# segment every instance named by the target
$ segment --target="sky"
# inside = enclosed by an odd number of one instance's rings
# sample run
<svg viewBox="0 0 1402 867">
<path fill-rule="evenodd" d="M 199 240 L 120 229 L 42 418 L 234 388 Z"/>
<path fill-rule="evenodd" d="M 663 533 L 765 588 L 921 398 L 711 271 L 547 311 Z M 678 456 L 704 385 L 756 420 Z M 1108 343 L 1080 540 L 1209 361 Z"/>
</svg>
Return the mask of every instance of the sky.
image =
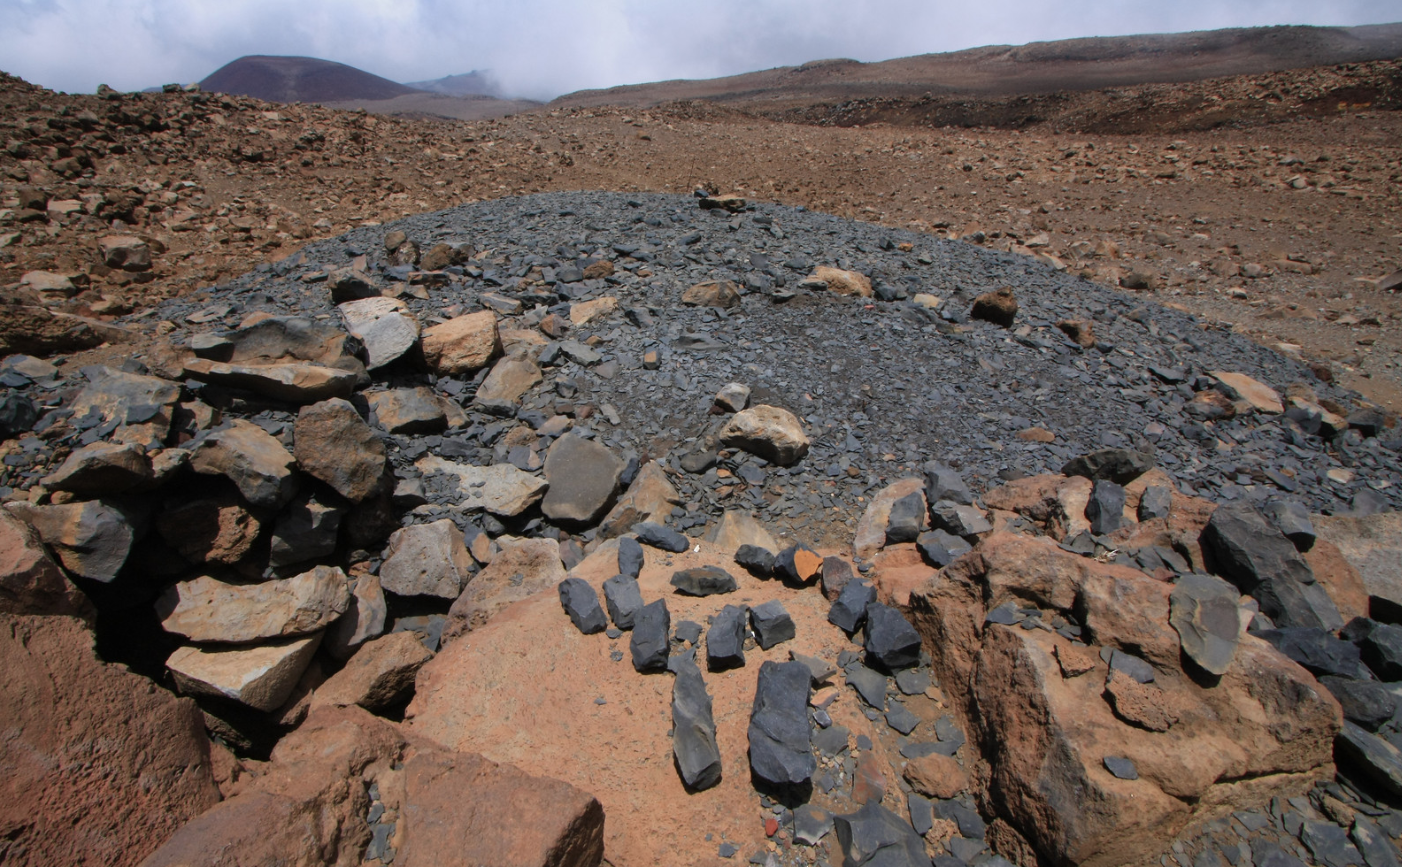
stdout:
<svg viewBox="0 0 1402 867">
<path fill-rule="evenodd" d="M 52 89 L 76 93 L 92 92 L 102 82 L 121 91 L 202 79 L 227 62 L 248 54 L 303 55 L 338 61 L 402 83 L 490 68 L 508 95 L 546 99 L 574 90 L 680 78 L 707 78 L 837 57 L 869 61 L 981 46 L 1072 38 L 1285 24 L 1350 25 L 1402 21 L 1402 5 L 1396 0 L 1084 0 L 1070 4 L 1045 0 L 1001 0 L 990 5 L 963 0 L 484 0 L 0 0 L 0 69 Z"/>
</svg>

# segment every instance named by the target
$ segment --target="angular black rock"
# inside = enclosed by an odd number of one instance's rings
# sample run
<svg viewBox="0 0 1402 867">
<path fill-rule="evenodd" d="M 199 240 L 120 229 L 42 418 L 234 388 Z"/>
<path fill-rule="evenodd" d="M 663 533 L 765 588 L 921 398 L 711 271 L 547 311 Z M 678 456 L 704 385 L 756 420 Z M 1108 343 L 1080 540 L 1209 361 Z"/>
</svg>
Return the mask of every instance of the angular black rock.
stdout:
<svg viewBox="0 0 1402 867">
<path fill-rule="evenodd" d="M 799 575 L 795 560 L 796 554 L 801 550 L 817 556 L 807 545 L 796 544 L 783 549 L 776 555 L 774 565 L 774 573 L 783 580 L 792 584 L 805 584 L 806 580 Z"/>
<path fill-rule="evenodd" d="M 618 629 L 626 631 L 633 628 L 636 614 L 644 605 L 637 580 L 625 574 L 619 574 L 606 580 L 603 585 L 605 601 L 610 619 Z"/>
<path fill-rule="evenodd" d="M 942 568 L 972 549 L 968 542 L 962 538 L 943 530 L 938 529 L 921 533 L 916 540 L 917 546 L 925 560 L 938 568 Z"/>
<path fill-rule="evenodd" d="M 1142 522 L 1155 519 L 1168 517 L 1171 511 L 1172 503 L 1172 491 L 1168 487 L 1159 485 L 1151 485 L 1143 491 L 1137 511 L 1138 520 Z"/>
<path fill-rule="evenodd" d="M 591 585 L 581 579 L 571 577 L 563 580 L 558 586 L 558 591 L 563 608 L 580 632 L 587 635 L 603 631 L 608 626 L 596 592 Z"/>
<path fill-rule="evenodd" d="M 1247 503 L 1235 502 L 1217 507 L 1201 535 L 1202 544 L 1213 559 L 1216 572 L 1259 601 L 1262 613 L 1281 627 L 1312 627 L 1335 631 L 1343 626 L 1342 619 L 1323 587 L 1316 583 L 1313 573 L 1292 542 Z"/>
<path fill-rule="evenodd" d="M 659 599 L 642 607 L 636 614 L 630 642 L 630 650 L 635 671 L 646 673 L 665 669 L 668 661 L 670 626 L 670 614 L 664 599 Z"/>
<path fill-rule="evenodd" d="M 956 800 L 938 802 L 935 806 L 935 813 L 938 818 L 954 821 L 957 825 L 962 836 L 971 839 L 982 839 L 986 832 L 986 824 L 977 811 Z"/>
<path fill-rule="evenodd" d="M 1388 687 L 1375 681 L 1356 680 L 1330 675 L 1318 677 L 1321 685 L 1325 686 L 1340 704 L 1345 718 L 1370 731 L 1377 731 L 1380 726 L 1392 718 L 1396 711 L 1397 700 Z"/>
<path fill-rule="evenodd" d="M 1340 764 L 1379 784 L 1394 796 L 1402 796 L 1402 751 L 1387 741 L 1346 720 L 1342 730 L 1335 741 L 1335 752 Z"/>
<path fill-rule="evenodd" d="M 1147 662 L 1141 658 L 1116 649 L 1110 649 L 1109 658 L 1106 660 L 1111 670 L 1121 672 L 1138 682 L 1147 684 L 1155 681 L 1155 673 L 1153 667 Z M 1105 654 L 1105 650 L 1102 650 L 1102 658 Z"/>
<path fill-rule="evenodd" d="M 1104 756 L 1103 762 L 1107 770 L 1116 777 L 1123 780 L 1137 780 L 1139 776 L 1135 764 L 1127 758 L 1112 756 Z"/>
<path fill-rule="evenodd" d="M 833 824 L 832 814 L 822 808 L 811 805 L 802 805 L 794 810 L 793 819 L 794 837 L 796 841 L 812 846 L 818 844 L 827 833 L 832 830 Z"/>
<path fill-rule="evenodd" d="M 623 536 L 618 539 L 617 557 L 618 569 L 619 574 L 636 579 L 639 575 L 644 562 L 644 553 L 641 546 L 637 540 L 631 537 Z"/>
<path fill-rule="evenodd" d="M 1109 448 L 1082 455 L 1067 462 L 1061 469 L 1061 474 L 1068 476 L 1081 476 L 1095 480 L 1104 479 L 1123 485 L 1128 483 L 1155 466 L 1153 456 L 1140 452 L 1123 448 Z"/>
<path fill-rule="evenodd" d="M 779 643 L 793 639 L 796 633 L 796 628 L 793 620 L 778 600 L 772 600 L 750 609 L 751 624 L 758 643 L 762 650 L 767 650 Z"/>
<path fill-rule="evenodd" d="M 948 466 L 935 461 L 930 461 L 923 464 L 922 471 L 925 482 L 925 494 L 928 503 L 934 503 L 942 500 L 946 500 L 965 505 L 974 504 L 974 496 L 959 472 Z"/>
<path fill-rule="evenodd" d="M 737 564 L 752 574 L 758 577 L 767 577 L 771 575 L 774 569 L 775 561 L 774 553 L 760 546 L 746 544 L 739 547 L 736 552 L 734 560 Z"/>
<path fill-rule="evenodd" d="M 38 418 L 38 412 L 32 400 L 19 392 L 7 391 L 0 397 L 0 439 L 12 439 L 32 429 Z"/>
<path fill-rule="evenodd" d="M 1402 681 L 1402 626 L 1387 624 L 1373 624 L 1358 643 L 1364 663 L 1383 681 Z"/>
<path fill-rule="evenodd" d="M 716 739 L 716 729 L 712 713 L 712 700 L 707 692 L 703 676 L 693 659 L 681 658 L 672 667 L 675 673 L 672 698 L 673 746 L 674 757 L 683 782 L 691 791 L 710 789 L 721 780 L 721 758 Z"/>
<path fill-rule="evenodd" d="M 874 865 L 881 867 L 930 867 L 930 858 L 925 852 L 923 840 L 909 823 L 873 799 L 864 804 L 856 813 L 834 816 L 834 828 L 844 856 L 843 866 Z"/>
<path fill-rule="evenodd" d="M 682 534 L 663 525 L 651 522 L 636 524 L 632 529 L 639 543 L 674 553 L 680 553 L 686 551 L 690 546 L 688 539 Z"/>
<path fill-rule="evenodd" d="M 1096 535 L 1106 535 L 1120 528 L 1123 524 L 1123 511 L 1126 500 L 1126 492 L 1122 486 L 1107 480 L 1096 480 L 1085 509 L 1085 517 L 1090 521 L 1092 533 Z"/>
<path fill-rule="evenodd" d="M 919 535 L 926 518 L 927 505 L 924 496 L 919 492 L 914 492 L 892 503 L 886 533 L 886 541 L 893 544 L 914 541 Z"/>
<path fill-rule="evenodd" d="M 889 671 L 912 667 L 918 664 L 921 646 L 920 636 L 899 611 L 894 608 L 878 603 L 873 603 L 867 606 L 866 621 L 865 649 L 869 659 L 873 660 Z"/>
<path fill-rule="evenodd" d="M 1298 627 L 1260 631 L 1256 636 L 1271 644 L 1284 655 L 1316 675 L 1331 675 L 1351 678 L 1366 677 L 1359 647 L 1347 641 L 1341 640 L 1323 629 Z"/>
<path fill-rule="evenodd" d="M 1262 510 L 1264 517 L 1294 544 L 1297 550 L 1303 552 L 1310 550 L 1314 544 L 1317 537 L 1310 518 L 1308 509 L 1299 501 L 1276 498 L 1267 502 Z"/>
<path fill-rule="evenodd" d="M 738 586 L 733 576 L 718 567 L 708 565 L 685 570 L 678 571 L 672 576 L 670 584 L 681 594 L 693 596 L 707 596 L 734 592 Z"/>
<path fill-rule="evenodd" d="M 828 616 L 829 621 L 849 634 L 855 633 L 865 621 L 867 607 L 876 600 L 876 591 L 866 580 L 857 579 L 848 581 L 831 607 Z"/>
<path fill-rule="evenodd" d="M 726 605 L 712 620 L 710 628 L 706 631 L 707 661 L 710 670 L 717 671 L 743 666 L 745 662 L 744 657 L 744 645 L 747 633 L 746 624 L 748 609 L 744 606 Z"/>
<path fill-rule="evenodd" d="M 1396 851 L 1387 835 L 1378 824 L 1361 815 L 1355 818 L 1350 834 L 1353 841 L 1362 854 L 1368 867 L 1398 867 L 1398 863 Z"/>
<path fill-rule="evenodd" d="M 802 663 L 765 661 L 760 668 L 748 731 L 749 755 L 752 772 L 758 780 L 772 786 L 783 787 L 807 783 L 816 769 L 816 761 L 811 751 L 811 732 L 807 709 L 810 690 L 810 673 Z"/>
<path fill-rule="evenodd" d="M 849 667 L 845 673 L 846 682 L 856 690 L 865 703 L 879 711 L 885 710 L 887 681 L 886 677 L 880 673 L 858 663 Z"/>
<path fill-rule="evenodd" d="M 703 630 L 702 625 L 690 620 L 684 620 L 677 623 L 674 634 L 675 639 L 693 646 L 698 643 Z"/>
<path fill-rule="evenodd" d="M 956 536 L 965 537 L 975 536 L 992 530 L 992 526 L 982 509 L 974 505 L 960 504 L 950 500 L 942 500 L 931 504 L 931 522 L 938 529 L 944 529 Z"/>
<path fill-rule="evenodd" d="M 885 718 L 888 725 L 902 735 L 909 735 L 919 723 L 918 717 L 898 702 L 892 702 L 891 709 L 886 713 Z"/>
</svg>

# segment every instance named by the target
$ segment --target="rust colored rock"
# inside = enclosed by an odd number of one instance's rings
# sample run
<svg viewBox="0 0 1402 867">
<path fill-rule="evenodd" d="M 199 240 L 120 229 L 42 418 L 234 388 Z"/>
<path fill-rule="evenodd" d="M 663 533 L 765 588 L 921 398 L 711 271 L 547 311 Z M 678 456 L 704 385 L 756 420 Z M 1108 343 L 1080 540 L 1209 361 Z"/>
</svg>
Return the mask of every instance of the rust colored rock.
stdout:
<svg viewBox="0 0 1402 867">
<path fill-rule="evenodd" d="M 1062 676 L 1066 678 L 1074 678 L 1095 670 L 1101 663 L 1099 658 L 1091 648 L 1067 644 L 1058 644 L 1055 650 L 1055 654 Z"/>
<path fill-rule="evenodd" d="M 335 398 L 304 407 L 299 412 L 294 431 L 294 455 L 300 468 L 309 475 L 329 485 L 341 495 L 355 502 L 360 502 L 379 491 L 386 483 L 386 451 L 384 445 L 349 401 Z"/>
<path fill-rule="evenodd" d="M 232 565 L 241 562 L 254 546 L 261 530 L 261 523 L 231 491 L 212 497 L 190 501 L 170 507 L 157 519 L 156 528 L 162 538 L 192 564 L 217 563 Z"/>
<path fill-rule="evenodd" d="M 805 281 L 826 283 L 828 291 L 838 295 L 868 298 L 874 294 L 870 278 L 858 272 L 820 265 Z"/>
<path fill-rule="evenodd" d="M 333 675 L 317 688 L 311 699 L 312 709 L 325 705 L 349 706 L 358 705 L 373 712 L 383 710 L 403 701 L 412 691 L 416 673 L 433 655 L 412 631 L 401 631 L 374 639 L 363 644 L 342 670 Z"/>
<path fill-rule="evenodd" d="M 185 823 L 220 801 L 211 770 L 210 749 L 199 710 L 191 700 L 174 697 L 145 678 L 98 660 L 92 634 L 80 620 L 64 616 L 20 617 L 0 615 L 0 731 L 5 731 L 0 779 L 0 838 L 5 839 L 4 863 L 19 865 L 96 864 L 135 865 Z"/>
<path fill-rule="evenodd" d="M 493 556 L 491 563 L 470 581 L 449 610 L 449 625 L 445 629 L 445 636 L 455 636 L 480 628 L 506 606 L 537 593 L 554 589 L 566 576 L 559 549 L 559 543 L 552 539 L 538 539 L 499 537 L 500 551 Z"/>
<path fill-rule="evenodd" d="M 255 424 L 238 418 L 229 428 L 211 433 L 194 451 L 189 464 L 196 473 L 225 476 L 235 484 L 245 499 L 254 506 L 278 508 L 286 504 L 296 492 L 295 460 L 279 441 Z"/>
<path fill-rule="evenodd" d="M 6 509 L 0 507 L 0 613 L 22 615 L 67 614 L 87 618 L 92 616 L 91 607 L 86 597 L 67 578 L 59 566 L 43 547 L 38 534 L 32 527 Z"/>
<path fill-rule="evenodd" d="M 1092 320 L 1082 319 L 1068 320 L 1057 321 L 1057 328 L 1063 332 L 1070 340 L 1083 348 L 1089 348 L 1095 345 L 1095 338 Z"/>
<path fill-rule="evenodd" d="M 407 760 L 404 769 L 404 801 L 400 813 L 402 836 L 395 864 L 401 867 L 471 867 L 475 865 L 499 865 L 503 867 L 596 867 L 603 857 L 605 816 L 601 805 L 593 796 L 564 782 L 530 775 L 510 765 L 498 764 L 476 754 L 423 749 Z"/>
<path fill-rule="evenodd" d="M 425 359 L 431 368 L 441 375 L 456 375 L 473 372 L 487 365 L 503 351 L 496 315 L 493 311 L 484 310 L 454 318 L 424 330 L 421 341 Z"/>
<path fill-rule="evenodd" d="M 1005 287 L 998 290 L 980 295 L 974 301 L 970 312 L 973 318 L 987 321 L 1005 328 L 1011 327 L 1018 311 L 1018 303 L 1011 288 Z"/>
<path fill-rule="evenodd" d="M 887 782 L 884 775 L 875 761 L 871 758 L 870 753 L 865 753 L 857 759 L 853 779 L 852 798 L 855 803 L 862 804 L 871 801 L 881 802 L 886 792 Z"/>
<path fill-rule="evenodd" d="M 1362 574 L 1343 554 L 1337 546 L 1326 539 L 1317 538 L 1313 546 L 1303 555 L 1318 583 L 1322 585 L 1338 609 L 1341 616 L 1346 623 L 1356 617 L 1369 617 L 1369 596 Z"/>
<path fill-rule="evenodd" d="M 1167 732 L 1180 719 L 1177 711 L 1171 706 L 1172 702 L 1163 689 L 1154 684 L 1142 684 L 1121 672 L 1112 670 L 1106 683 L 1105 694 L 1116 715 L 1123 720 L 1151 732 Z"/>
<path fill-rule="evenodd" d="M 928 797 L 943 799 L 954 798 L 968 787 L 969 782 L 967 774 L 954 758 L 942 755 L 937 753 L 909 760 L 903 772 L 904 777 L 916 791 Z"/>
<path fill-rule="evenodd" d="M 654 460 L 644 465 L 626 491 L 602 521 L 599 528 L 599 536 L 604 539 L 611 539 L 629 532 L 636 523 L 658 522 L 683 500 L 667 478 L 661 464 Z"/>
<path fill-rule="evenodd" d="M 489 401 L 504 401 L 512 403 L 519 403 L 523 395 L 542 381 L 542 375 L 538 365 L 526 354 L 512 354 L 499 359 L 493 366 L 491 371 L 478 389 L 475 398 L 478 402 Z"/>
<path fill-rule="evenodd" d="M 741 303 L 741 298 L 735 283 L 731 281 L 708 281 L 696 284 L 685 290 L 682 296 L 682 303 L 691 306 L 701 306 L 727 308 L 734 307 Z"/>
<path fill-rule="evenodd" d="M 121 444 L 98 441 L 75 450 L 55 472 L 40 481 L 45 487 L 72 492 L 89 497 L 128 492 L 148 486 L 153 480 L 152 467 L 143 447 L 134 443 Z"/>
</svg>

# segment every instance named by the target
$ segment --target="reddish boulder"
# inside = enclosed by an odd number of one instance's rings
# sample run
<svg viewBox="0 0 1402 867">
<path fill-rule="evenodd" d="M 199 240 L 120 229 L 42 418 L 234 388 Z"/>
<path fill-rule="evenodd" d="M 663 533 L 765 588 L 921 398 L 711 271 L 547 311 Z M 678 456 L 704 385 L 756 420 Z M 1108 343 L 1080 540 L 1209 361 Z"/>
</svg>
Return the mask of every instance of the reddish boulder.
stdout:
<svg viewBox="0 0 1402 867">
<path fill-rule="evenodd" d="M 187 821 L 219 801 L 201 714 L 194 702 L 173 696 L 144 678 L 101 661 L 94 651 L 94 636 L 80 620 L 62 616 L 36 617 L 0 615 L 0 731 L 4 731 L 0 781 L 0 858 L 6 865 L 136 864 Z"/>
<path fill-rule="evenodd" d="M 91 608 L 85 596 L 68 580 L 59 566 L 43 547 L 35 530 L 8 510 L 0 508 L 0 614 L 67 614 L 85 617 L 91 617 Z"/>
</svg>

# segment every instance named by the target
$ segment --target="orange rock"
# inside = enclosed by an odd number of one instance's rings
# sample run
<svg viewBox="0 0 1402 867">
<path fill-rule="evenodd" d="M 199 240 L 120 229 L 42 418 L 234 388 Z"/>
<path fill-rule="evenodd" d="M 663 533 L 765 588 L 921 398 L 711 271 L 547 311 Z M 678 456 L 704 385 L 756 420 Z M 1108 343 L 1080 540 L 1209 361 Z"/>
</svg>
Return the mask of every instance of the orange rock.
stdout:
<svg viewBox="0 0 1402 867">
<path fill-rule="evenodd" d="M 905 778 L 915 790 L 928 797 L 943 799 L 953 798 L 968 787 L 968 775 L 954 758 L 937 754 L 925 756 L 910 760 L 903 772 Z"/>
<path fill-rule="evenodd" d="M 1344 556 L 1338 547 L 1324 538 L 1317 538 L 1310 550 L 1303 554 L 1317 581 L 1324 587 L 1346 623 L 1355 617 L 1368 617 L 1370 599 L 1361 574 Z"/>
</svg>

